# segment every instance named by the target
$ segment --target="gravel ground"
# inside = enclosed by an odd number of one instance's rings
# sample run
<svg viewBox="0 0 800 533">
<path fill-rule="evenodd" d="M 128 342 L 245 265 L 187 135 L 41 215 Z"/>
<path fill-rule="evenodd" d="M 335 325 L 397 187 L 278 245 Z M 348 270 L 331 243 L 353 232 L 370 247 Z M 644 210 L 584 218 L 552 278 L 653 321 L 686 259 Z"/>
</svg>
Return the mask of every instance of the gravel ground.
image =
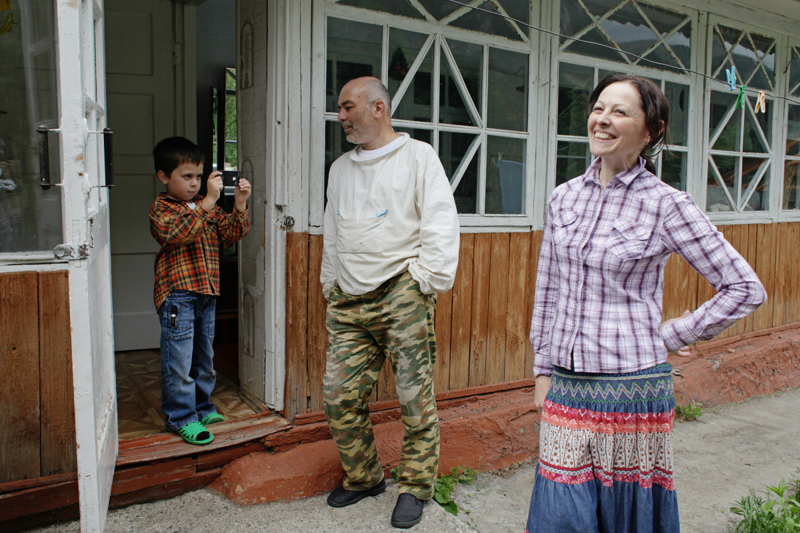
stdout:
<svg viewBox="0 0 800 533">
<path fill-rule="evenodd" d="M 728 510 L 734 502 L 747 494 L 749 488 L 760 490 L 796 473 L 800 463 L 800 389 L 759 398 L 705 412 L 700 421 L 675 424 L 675 471 L 683 533 L 725 533 L 734 516 Z M 106 532 L 204 533 L 208 532 L 331 533 L 373 533 L 398 530 L 390 526 L 389 520 L 397 495 L 397 486 L 390 482 L 386 493 L 374 498 L 367 498 L 353 507 L 338 509 L 328 507 L 323 496 L 292 502 L 271 503 L 242 508 L 208 490 L 200 490 L 171 499 L 110 511 L 107 522 Z M 426 505 L 423 521 L 410 531 L 437 533 L 520 533 L 524 531 L 531 491 L 535 475 L 535 464 L 524 463 L 500 472 L 480 475 L 473 485 L 459 487 L 453 495 L 461 510 L 457 519 L 432 502 Z M 78 522 L 72 522 L 35 530 L 42 532 L 79 532 Z"/>
</svg>

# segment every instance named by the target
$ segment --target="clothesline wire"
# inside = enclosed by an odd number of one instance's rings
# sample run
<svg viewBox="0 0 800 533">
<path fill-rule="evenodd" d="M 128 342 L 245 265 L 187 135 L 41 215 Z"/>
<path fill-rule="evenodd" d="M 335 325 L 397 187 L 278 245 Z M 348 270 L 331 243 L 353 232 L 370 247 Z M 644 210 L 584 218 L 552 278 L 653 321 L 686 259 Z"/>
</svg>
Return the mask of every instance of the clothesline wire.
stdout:
<svg viewBox="0 0 800 533">
<path fill-rule="evenodd" d="M 722 84 L 728 86 L 727 82 L 718 79 L 712 76 L 690 69 L 683 67 L 678 67 L 646 58 L 630 52 L 625 51 L 617 47 L 612 46 L 565 35 L 529 24 L 517 19 L 498 12 L 485 9 L 462 2 L 458 0 L 448 0 L 449 2 L 478 11 L 503 18 L 539 32 L 582 43 L 596 46 L 608 49 L 656 65 L 697 75 Z M 800 101 L 798 101 L 788 97 L 776 95 L 770 95 L 771 98 L 785 100 L 791 103 L 800 105 Z M 744 87 L 746 91 L 758 94 L 761 90 Z"/>
</svg>

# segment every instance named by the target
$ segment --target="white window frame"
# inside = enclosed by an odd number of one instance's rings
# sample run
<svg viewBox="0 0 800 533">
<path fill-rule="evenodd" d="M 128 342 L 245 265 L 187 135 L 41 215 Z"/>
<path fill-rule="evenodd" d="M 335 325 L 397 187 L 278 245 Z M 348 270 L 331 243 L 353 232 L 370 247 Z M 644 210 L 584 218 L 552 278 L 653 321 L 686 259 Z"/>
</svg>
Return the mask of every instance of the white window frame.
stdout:
<svg viewBox="0 0 800 533">
<path fill-rule="evenodd" d="M 745 224 L 778 222 L 781 217 L 783 172 L 781 143 L 785 145 L 784 116 L 784 107 L 779 103 L 784 100 L 774 99 L 768 102 L 768 112 L 772 114 L 772 142 L 770 148 L 771 162 L 764 178 L 769 177 L 770 194 L 769 198 L 770 206 L 768 211 L 750 211 L 741 213 L 729 212 L 705 213 L 714 224 Z M 783 64 L 786 51 L 786 39 L 779 33 L 760 27 L 717 15 L 709 15 L 705 31 L 706 38 L 704 71 L 707 75 L 712 76 L 712 59 L 714 35 L 714 25 L 720 24 L 736 29 L 755 33 L 774 38 L 776 42 L 775 47 L 775 77 L 773 84 L 779 94 L 767 92 L 767 97 L 783 96 L 785 92 L 784 75 L 779 65 Z M 706 209 L 708 175 L 708 162 L 711 152 L 709 127 L 712 92 L 724 92 L 728 90 L 721 84 L 711 80 L 705 80 L 703 115 L 701 127 L 702 135 L 702 155 L 697 194 L 694 199 L 702 209 Z M 780 160 L 781 173 L 776 173 L 776 164 Z M 747 96 L 752 98 L 753 92 L 749 91 Z"/>
<path fill-rule="evenodd" d="M 327 29 L 327 18 L 332 17 L 378 25 L 383 28 L 382 71 L 380 77 L 385 85 L 388 81 L 388 31 L 393 27 L 460 41 L 527 54 L 529 58 L 527 132 L 481 129 L 478 142 L 485 143 L 487 134 L 501 136 L 527 139 L 526 158 L 525 215 L 492 214 L 488 215 L 464 214 L 458 216 L 462 232 L 501 231 L 529 231 L 541 214 L 535 199 L 537 190 L 542 188 L 541 180 L 535 179 L 544 163 L 536 156 L 539 139 L 543 137 L 540 128 L 547 118 L 536 112 L 539 98 L 538 84 L 539 60 L 542 53 L 538 31 L 519 43 L 505 38 L 463 29 L 429 19 L 415 19 L 338 4 L 333 0 L 314 0 L 313 40 L 316 44 L 312 68 L 314 73 L 312 90 L 311 147 L 325 146 L 325 122 L 336 120 L 336 114 L 325 111 Z M 312 149 L 311 154 L 309 188 L 309 233 L 322 234 L 324 211 L 322 181 L 324 177 L 324 150 Z M 453 132 L 476 133 L 475 128 L 439 124 L 432 121 L 429 126 L 411 121 L 392 119 L 392 126 Z M 479 203 L 484 205 L 487 150 L 481 150 L 479 164 Z M 538 22 L 540 2 L 531 0 L 530 19 L 535 26 Z M 486 87 L 483 87 L 482 106 L 487 106 Z M 438 90 L 438 85 L 434 84 L 434 91 Z"/>
</svg>

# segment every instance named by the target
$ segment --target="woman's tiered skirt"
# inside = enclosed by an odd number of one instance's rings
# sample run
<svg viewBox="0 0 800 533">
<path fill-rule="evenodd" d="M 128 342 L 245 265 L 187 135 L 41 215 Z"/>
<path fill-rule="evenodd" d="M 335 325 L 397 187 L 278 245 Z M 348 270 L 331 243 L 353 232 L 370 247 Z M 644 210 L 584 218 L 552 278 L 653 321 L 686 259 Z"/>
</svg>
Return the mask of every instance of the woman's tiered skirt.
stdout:
<svg viewBox="0 0 800 533">
<path fill-rule="evenodd" d="M 526 529 L 527 533 L 607 532 L 612 533 L 673 533 L 679 531 L 678 507 L 673 474 L 673 444 L 674 388 L 670 365 L 663 364 L 640 371 L 622 374 L 601 374 L 579 373 L 555 366 L 542 414 L 539 460 Z"/>
</svg>

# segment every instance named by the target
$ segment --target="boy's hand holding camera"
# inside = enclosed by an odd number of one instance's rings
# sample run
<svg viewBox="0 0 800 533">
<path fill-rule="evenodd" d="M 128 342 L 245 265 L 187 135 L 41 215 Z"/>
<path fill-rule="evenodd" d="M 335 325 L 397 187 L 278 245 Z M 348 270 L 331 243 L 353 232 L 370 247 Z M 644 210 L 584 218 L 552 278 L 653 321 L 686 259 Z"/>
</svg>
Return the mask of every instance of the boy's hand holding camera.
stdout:
<svg viewBox="0 0 800 533">
<path fill-rule="evenodd" d="M 203 207 L 209 211 L 213 209 L 223 191 L 224 187 L 221 170 L 210 173 L 207 183 L 207 192 L 205 197 L 202 202 Z M 251 192 L 251 186 L 247 179 L 239 178 L 234 190 L 235 207 L 238 211 L 243 212 L 247 209 L 246 201 Z"/>
</svg>

